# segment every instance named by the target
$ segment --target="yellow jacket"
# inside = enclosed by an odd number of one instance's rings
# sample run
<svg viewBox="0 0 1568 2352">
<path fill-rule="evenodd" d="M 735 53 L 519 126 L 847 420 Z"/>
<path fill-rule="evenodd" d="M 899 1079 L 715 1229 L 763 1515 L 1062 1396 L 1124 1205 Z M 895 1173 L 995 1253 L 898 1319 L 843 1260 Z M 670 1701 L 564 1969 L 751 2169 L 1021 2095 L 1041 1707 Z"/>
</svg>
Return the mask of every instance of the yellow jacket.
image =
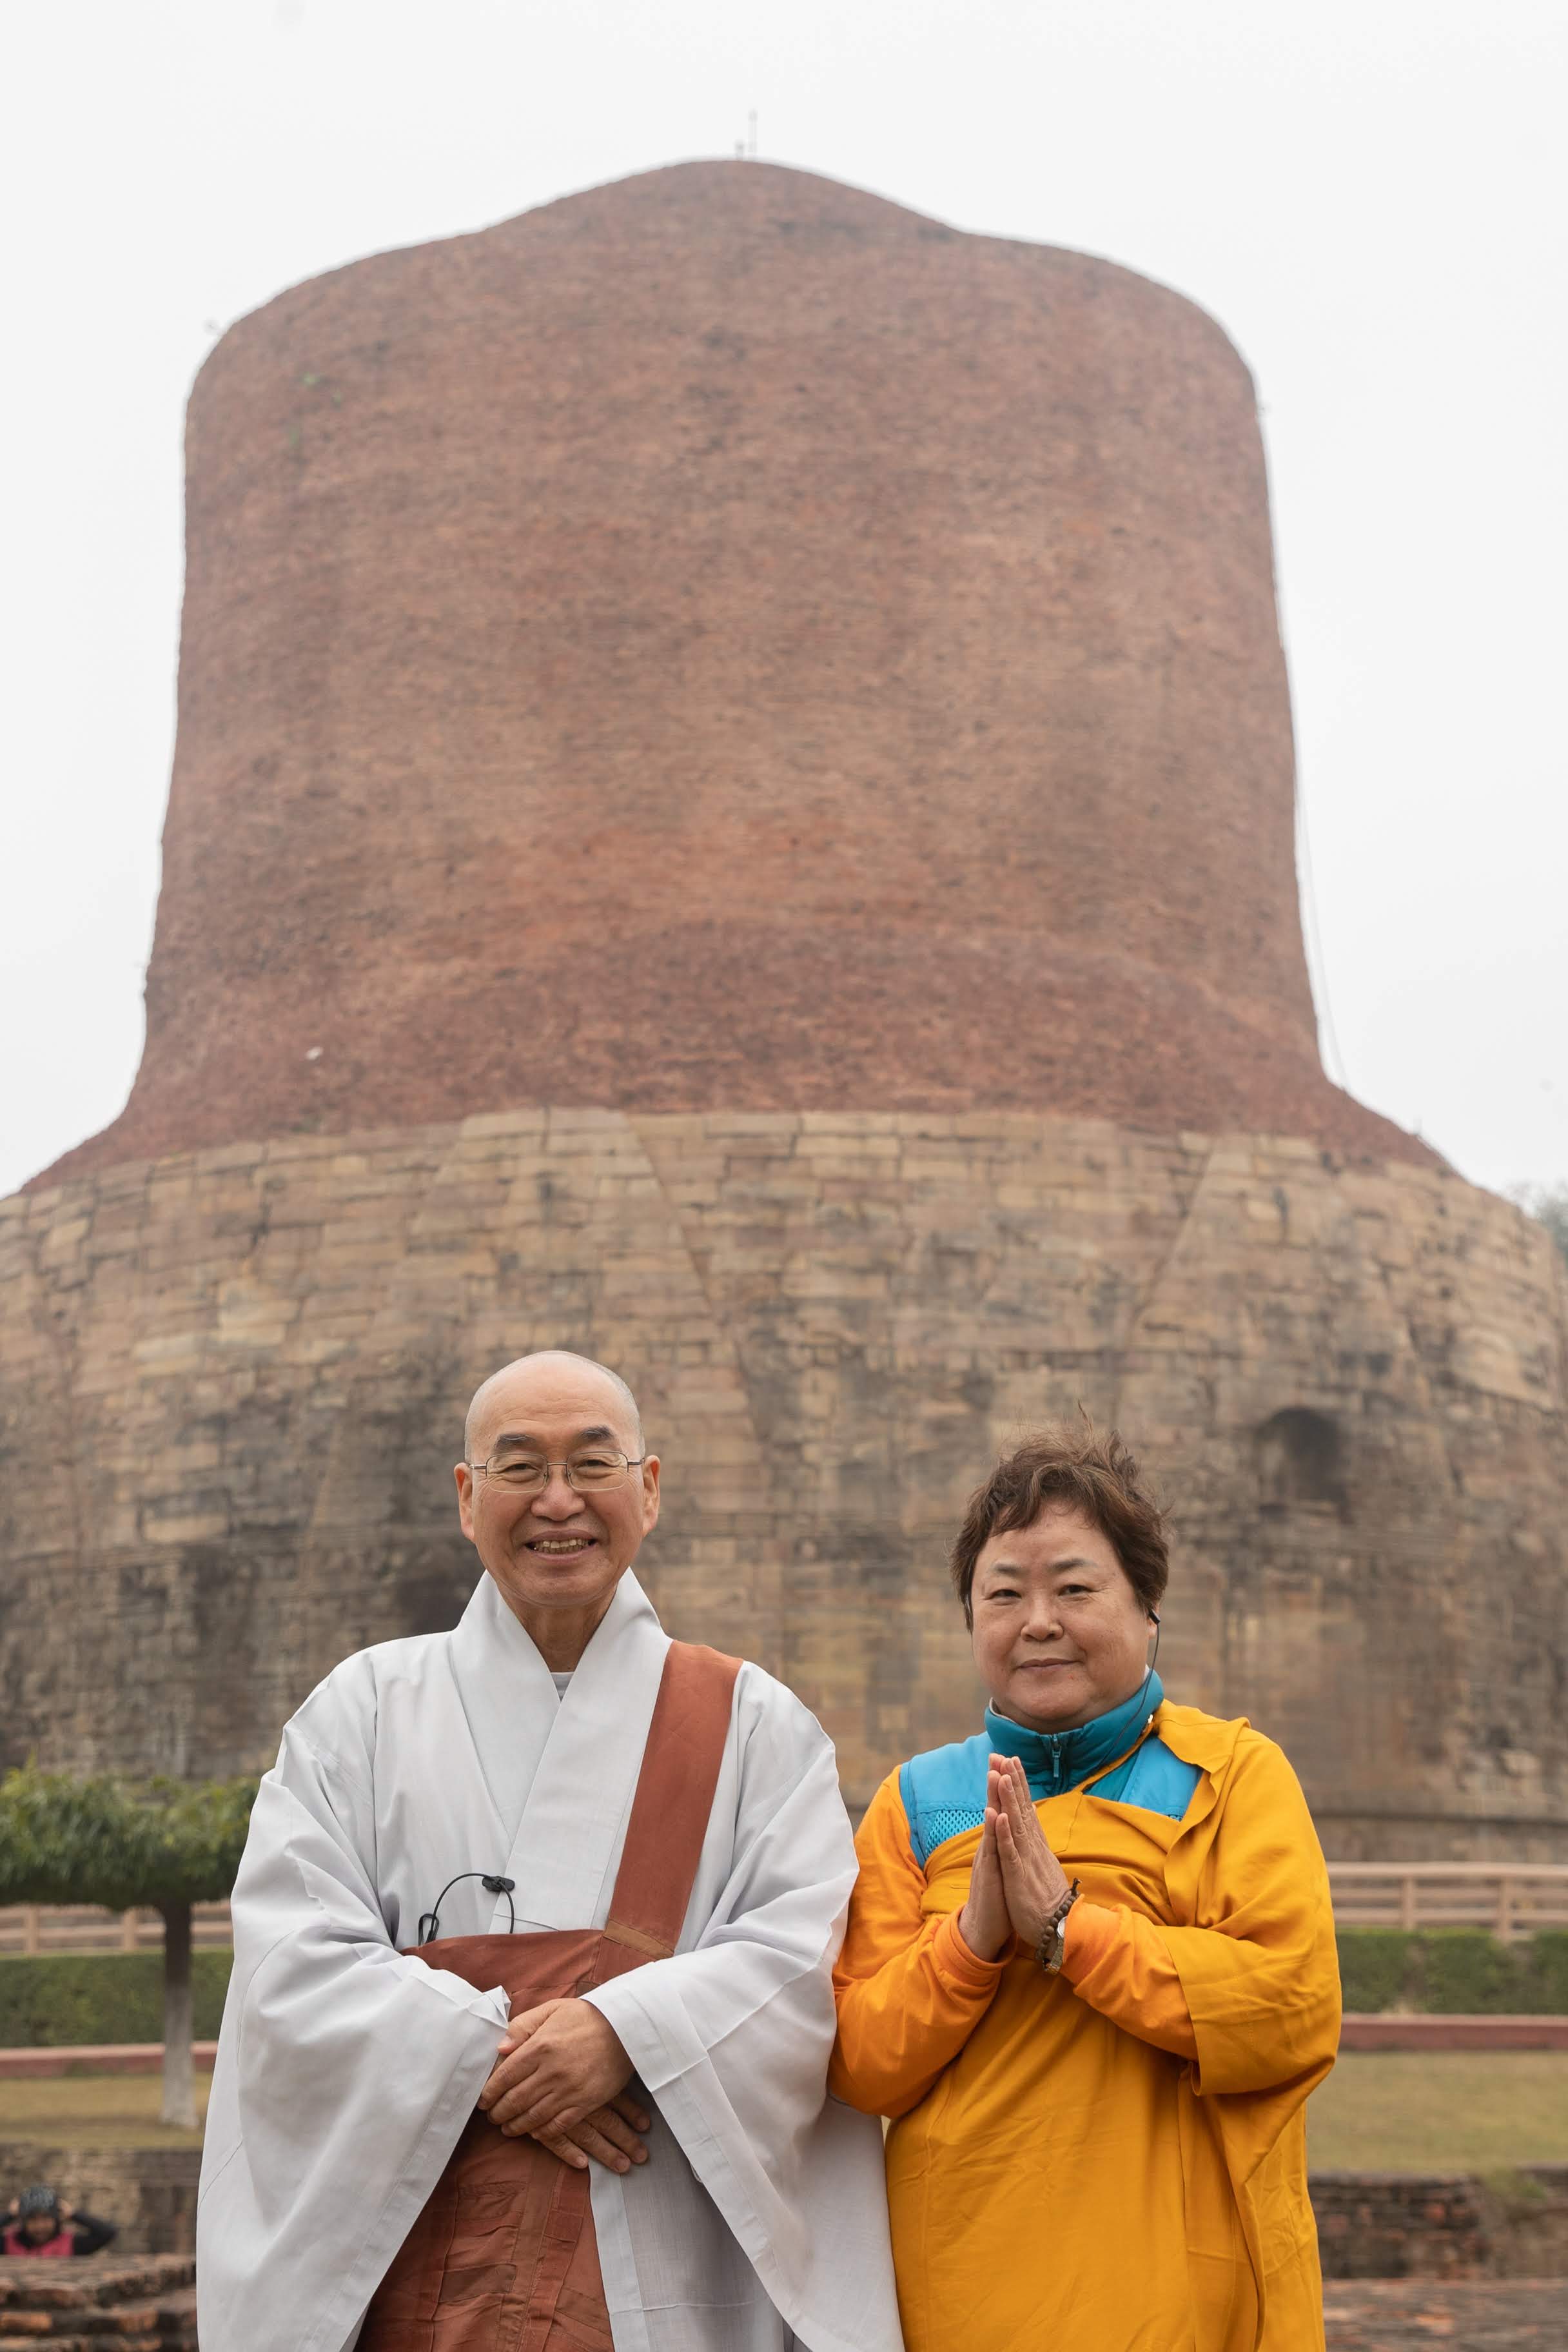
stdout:
<svg viewBox="0 0 1568 2352">
<path fill-rule="evenodd" d="M 1016 1947 L 991 1964 L 970 1953 L 956 1927 L 980 1832 L 965 1829 L 916 1861 L 896 1772 L 878 1790 L 857 1837 L 861 1867 L 837 1972 L 838 2034 L 829 2087 L 858 2108 L 892 2117 L 886 2155 L 895 2260 L 908 2352 L 1306 2352 L 1323 2344 L 1321 2275 L 1306 2176 L 1304 2102 L 1334 2062 L 1340 2022 L 1339 1979 L 1327 1874 L 1305 1799 L 1282 1751 L 1247 1724 L 1162 1704 L 1152 1731 L 1201 1777 L 1181 1822 L 1077 1789 L 1036 1804 L 1046 1838 L 1083 1894 L 1068 1920 L 1063 1973 L 1048 1978 Z"/>
</svg>

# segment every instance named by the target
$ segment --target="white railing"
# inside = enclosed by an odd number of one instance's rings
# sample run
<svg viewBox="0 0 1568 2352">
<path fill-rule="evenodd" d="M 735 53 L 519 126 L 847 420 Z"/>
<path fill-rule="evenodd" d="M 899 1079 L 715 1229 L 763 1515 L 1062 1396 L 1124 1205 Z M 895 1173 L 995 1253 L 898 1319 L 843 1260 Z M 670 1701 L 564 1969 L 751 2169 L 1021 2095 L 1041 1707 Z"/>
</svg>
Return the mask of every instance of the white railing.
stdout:
<svg viewBox="0 0 1568 2352">
<path fill-rule="evenodd" d="M 1329 1867 L 1336 1922 L 1342 1927 L 1379 1927 L 1405 1928 L 1458 1927 L 1483 1928 L 1506 1940 L 1541 1929 L 1568 1927 L 1568 1864 L 1484 1862 L 1390 1864 L 1358 1862 L 1330 1862 Z"/>
<path fill-rule="evenodd" d="M 160 1949 L 163 1939 L 163 1919 L 156 1910 L 144 1908 L 118 1914 L 91 1906 L 28 1906 L 0 1909 L 0 1956 Z M 231 1941 L 229 1909 L 226 1902 L 195 1905 L 193 1911 L 193 1942 L 197 1948 L 227 1947 Z"/>
</svg>

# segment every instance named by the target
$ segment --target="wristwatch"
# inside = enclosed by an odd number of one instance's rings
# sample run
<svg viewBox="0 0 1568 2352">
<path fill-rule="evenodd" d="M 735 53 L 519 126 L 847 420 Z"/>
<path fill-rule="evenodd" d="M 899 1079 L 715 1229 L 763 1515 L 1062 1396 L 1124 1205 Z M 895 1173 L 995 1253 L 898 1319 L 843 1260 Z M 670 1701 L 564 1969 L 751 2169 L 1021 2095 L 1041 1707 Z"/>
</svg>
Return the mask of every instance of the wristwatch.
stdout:
<svg viewBox="0 0 1568 2352">
<path fill-rule="evenodd" d="M 1068 1916 L 1079 1895 L 1079 1883 L 1076 1878 L 1045 1924 L 1037 1948 L 1037 1958 L 1041 1969 L 1048 1975 L 1060 1971 L 1065 1953 L 1065 1925 Z"/>
</svg>

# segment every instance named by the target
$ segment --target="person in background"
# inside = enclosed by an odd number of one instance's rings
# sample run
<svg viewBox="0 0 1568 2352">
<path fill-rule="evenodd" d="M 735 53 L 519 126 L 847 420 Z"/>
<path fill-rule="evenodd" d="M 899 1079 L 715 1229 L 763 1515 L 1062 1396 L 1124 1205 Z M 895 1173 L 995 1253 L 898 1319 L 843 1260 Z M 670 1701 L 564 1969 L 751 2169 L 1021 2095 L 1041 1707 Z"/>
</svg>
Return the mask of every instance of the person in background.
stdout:
<svg viewBox="0 0 1568 2352">
<path fill-rule="evenodd" d="M 829 2088 L 864 2111 L 890 2118 L 886 2158 L 896 2277 L 908 2352 L 1307 2352 L 1323 2344 L 1321 2273 L 1306 2174 L 1305 2103 L 1337 2053 L 1341 1994 L 1327 1872 L 1302 1791 L 1281 1749 L 1249 1726 L 1166 1703 L 1151 1654 L 1168 1572 L 1162 1517 L 1119 1435 L 1085 1429 L 1040 1436 L 1005 1457 L 972 1497 L 950 1561 L 989 1706 L 974 1738 L 909 1760 L 877 1791 L 856 1840 L 861 1864 L 836 1976 L 839 2026 Z"/>
<path fill-rule="evenodd" d="M 0 2252 L 6 2256 L 36 2256 L 63 2258 L 89 2255 L 102 2250 L 118 2233 L 118 2225 L 76 2210 L 45 2185 L 32 2187 L 11 2201 L 5 2225 L 0 2231 Z"/>
</svg>

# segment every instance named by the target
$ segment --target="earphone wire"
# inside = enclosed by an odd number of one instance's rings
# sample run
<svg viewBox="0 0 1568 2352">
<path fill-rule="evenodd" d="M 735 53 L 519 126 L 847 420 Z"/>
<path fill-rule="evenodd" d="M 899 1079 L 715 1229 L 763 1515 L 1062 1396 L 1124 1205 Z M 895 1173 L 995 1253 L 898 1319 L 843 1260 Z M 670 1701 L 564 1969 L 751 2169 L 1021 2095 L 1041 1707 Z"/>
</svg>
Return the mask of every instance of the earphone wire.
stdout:
<svg viewBox="0 0 1568 2352">
<path fill-rule="evenodd" d="M 1147 1694 L 1155 1671 L 1159 1652 L 1161 1634 L 1161 1619 L 1158 1612 L 1151 1610 L 1148 1613 L 1152 1620 L 1154 1626 L 1153 1653 L 1148 1663 L 1144 1679 L 1139 1694 L 1140 1703 Z"/>
</svg>

